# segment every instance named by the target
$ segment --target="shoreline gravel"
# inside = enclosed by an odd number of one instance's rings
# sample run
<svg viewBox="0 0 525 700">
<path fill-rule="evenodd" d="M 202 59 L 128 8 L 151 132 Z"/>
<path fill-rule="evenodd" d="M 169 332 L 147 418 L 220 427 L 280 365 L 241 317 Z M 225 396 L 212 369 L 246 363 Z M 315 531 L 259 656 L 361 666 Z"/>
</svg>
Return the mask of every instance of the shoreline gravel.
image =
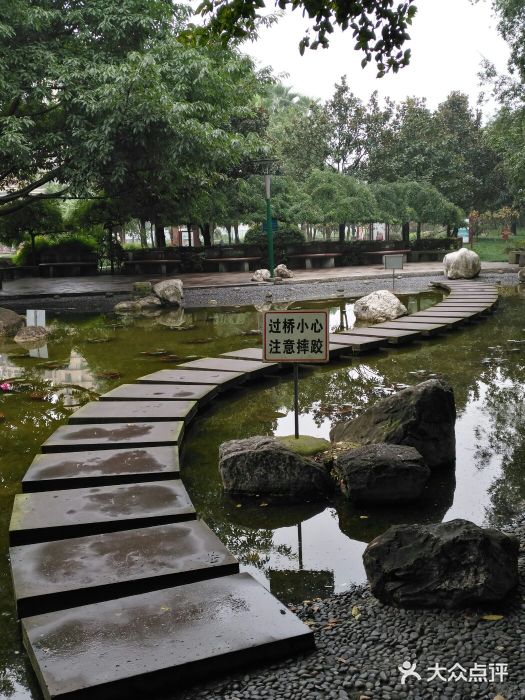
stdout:
<svg viewBox="0 0 525 700">
<path fill-rule="evenodd" d="M 404 610 L 383 605 L 372 596 L 367 585 L 357 586 L 345 593 L 289 607 L 314 630 L 318 650 L 307 656 L 284 660 L 268 667 L 245 669 L 212 682 L 198 685 L 170 697 L 179 700 L 259 700 L 272 698 L 276 700 L 429 700 L 503 700 L 523 700 L 525 696 L 525 642 L 523 636 L 523 623 L 525 619 L 525 513 L 504 530 L 520 538 L 520 587 L 504 605 L 481 609 L 468 609 L 452 611 L 429 610 Z M 403 686 L 399 668 L 405 660 L 414 663 L 422 679 L 409 678 Z M 436 663 L 442 668 L 441 673 L 447 680 L 428 680 Z M 478 675 L 482 681 L 468 680 L 474 664 L 478 664 Z M 502 619 L 490 621 L 481 618 L 487 614 L 500 614 Z M 458 663 L 466 672 L 450 670 Z M 450 679 L 451 672 L 468 679 Z M 495 681 L 489 680 L 495 670 Z M 497 664 L 507 665 L 498 669 Z"/>
</svg>

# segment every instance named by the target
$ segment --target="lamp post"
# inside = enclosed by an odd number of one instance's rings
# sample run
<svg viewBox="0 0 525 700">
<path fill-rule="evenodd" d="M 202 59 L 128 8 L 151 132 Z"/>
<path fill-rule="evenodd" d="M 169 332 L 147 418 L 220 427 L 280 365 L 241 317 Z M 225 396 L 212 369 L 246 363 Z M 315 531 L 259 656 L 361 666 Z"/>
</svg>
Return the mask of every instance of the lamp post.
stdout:
<svg viewBox="0 0 525 700">
<path fill-rule="evenodd" d="M 268 258 L 270 275 L 273 280 L 274 276 L 274 260 L 273 237 L 271 203 L 271 174 L 267 171 L 264 176 L 265 186 L 266 210 L 266 226 L 268 250 Z"/>
<path fill-rule="evenodd" d="M 252 161 L 255 172 L 264 175 L 265 194 L 266 206 L 266 222 L 265 227 L 267 236 L 268 258 L 268 264 L 270 273 L 272 280 L 274 277 L 274 270 L 275 264 L 274 257 L 273 236 L 272 219 L 271 196 L 271 175 L 276 163 L 276 159 L 268 158 L 263 158 Z"/>
</svg>

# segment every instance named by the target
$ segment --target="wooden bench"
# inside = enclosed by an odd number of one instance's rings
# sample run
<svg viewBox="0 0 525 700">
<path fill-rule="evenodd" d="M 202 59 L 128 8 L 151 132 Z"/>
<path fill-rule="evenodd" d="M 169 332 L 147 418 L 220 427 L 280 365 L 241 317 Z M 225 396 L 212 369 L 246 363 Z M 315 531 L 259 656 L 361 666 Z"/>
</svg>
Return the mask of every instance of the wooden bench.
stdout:
<svg viewBox="0 0 525 700">
<path fill-rule="evenodd" d="M 305 269 L 312 269 L 313 266 L 312 262 L 319 258 L 322 268 L 331 268 L 335 267 L 335 258 L 342 257 L 343 253 L 302 253 L 300 254 L 291 254 L 287 256 L 291 260 L 304 260 L 305 265 Z"/>
<path fill-rule="evenodd" d="M 179 271 L 181 262 L 180 259 L 173 258 L 171 259 L 137 259 L 127 260 L 123 262 L 123 268 L 125 273 L 144 274 L 152 270 L 157 273 L 166 276 L 168 272 Z"/>
<path fill-rule="evenodd" d="M 261 257 L 209 257 L 205 259 L 204 263 L 217 263 L 220 272 L 228 272 L 233 267 L 234 269 L 237 264 L 240 264 L 241 270 L 245 272 L 250 271 L 250 263 L 260 262 Z"/>
<path fill-rule="evenodd" d="M 94 274 L 98 273 L 98 263 L 95 261 L 76 261 L 72 262 L 52 262 L 40 263 L 38 266 L 39 272 L 51 278 L 55 277 L 55 273 L 61 270 L 64 270 L 74 276 L 85 274 Z"/>
<path fill-rule="evenodd" d="M 405 263 L 407 262 L 408 254 L 412 252 L 411 249 L 389 249 L 391 250 L 372 251 L 368 251 L 363 254 L 375 258 L 381 256 L 381 258 L 386 255 L 390 256 L 391 255 L 403 255 L 403 262 Z"/>
</svg>

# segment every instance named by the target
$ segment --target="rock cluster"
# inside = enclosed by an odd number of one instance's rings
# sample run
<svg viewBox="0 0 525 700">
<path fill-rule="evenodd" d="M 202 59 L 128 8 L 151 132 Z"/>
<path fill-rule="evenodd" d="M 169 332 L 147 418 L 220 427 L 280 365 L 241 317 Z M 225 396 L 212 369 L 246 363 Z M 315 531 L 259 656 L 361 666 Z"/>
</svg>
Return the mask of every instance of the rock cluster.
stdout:
<svg viewBox="0 0 525 700">
<path fill-rule="evenodd" d="M 135 313 L 139 314 L 153 311 L 157 311 L 164 307 L 178 308 L 182 305 L 183 297 L 183 282 L 179 279 L 167 279 L 153 285 L 151 282 L 138 282 L 134 283 L 133 288 L 134 295 L 139 298 L 131 300 L 119 302 L 114 308 L 115 313 Z"/>
<path fill-rule="evenodd" d="M 362 320 L 371 323 L 378 323 L 393 320 L 408 313 L 406 308 L 393 293 L 387 290 L 378 290 L 367 295 L 357 300 L 354 306 L 354 313 L 357 320 Z"/>
<path fill-rule="evenodd" d="M 479 275 L 481 268 L 481 263 L 479 255 L 473 251 L 466 248 L 461 248 L 460 250 L 446 254 L 443 260 L 445 277 L 449 279 L 468 279 L 473 278 Z"/>
<path fill-rule="evenodd" d="M 19 344 L 28 349 L 40 346 L 46 342 L 48 332 L 46 328 L 41 326 L 27 326 L 20 329 L 14 337 L 14 341 Z"/>
</svg>

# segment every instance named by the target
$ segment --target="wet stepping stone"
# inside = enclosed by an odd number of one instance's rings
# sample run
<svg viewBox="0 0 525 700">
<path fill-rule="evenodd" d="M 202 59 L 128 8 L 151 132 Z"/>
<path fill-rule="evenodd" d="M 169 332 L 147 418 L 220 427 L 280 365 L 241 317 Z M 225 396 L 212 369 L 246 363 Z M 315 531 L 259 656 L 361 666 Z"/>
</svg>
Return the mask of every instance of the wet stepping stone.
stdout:
<svg viewBox="0 0 525 700">
<path fill-rule="evenodd" d="M 165 369 L 140 377 L 136 381 L 140 384 L 189 384 L 212 385 L 216 386 L 221 390 L 243 383 L 245 380 L 245 376 L 243 372 L 216 371 L 209 370 L 203 371 L 184 369 Z"/>
<path fill-rule="evenodd" d="M 410 316 L 424 315 L 438 318 L 440 317 L 457 318 L 469 320 L 474 320 L 481 313 L 477 311 L 467 310 L 457 311 L 446 309 L 442 310 L 431 308 L 421 312 L 416 312 Z"/>
<path fill-rule="evenodd" d="M 197 401 L 203 404 L 213 399 L 219 391 L 215 385 L 202 385 L 198 384 L 188 385 L 144 384 L 124 384 L 100 396 L 100 401 L 149 401 L 153 400 L 172 401 Z"/>
<path fill-rule="evenodd" d="M 15 496 L 9 532 L 10 545 L 15 546 L 150 526 L 196 519 L 195 511 L 180 479 L 162 481 L 21 494 Z"/>
<path fill-rule="evenodd" d="M 233 351 L 221 354 L 219 357 L 247 360 L 252 360 L 261 361 L 263 355 L 262 348 L 258 347 L 253 347 L 251 348 L 246 348 Z"/>
<path fill-rule="evenodd" d="M 166 446 L 175 445 L 181 442 L 185 424 L 181 421 L 175 422 L 152 422 L 76 425 L 68 425 L 59 427 L 41 446 L 42 453 L 49 453 L 78 451 L 86 449 L 96 449 L 100 450 L 121 448 Z"/>
<path fill-rule="evenodd" d="M 9 550 L 18 616 L 25 617 L 86 604 L 194 582 L 210 578 L 238 573 L 239 566 L 237 561 L 209 528 L 202 521 L 183 522 L 14 547 Z"/>
<path fill-rule="evenodd" d="M 275 363 L 261 362 L 253 360 L 239 360 L 231 358 L 221 357 L 215 358 L 205 358 L 188 362 L 177 366 L 182 369 L 201 370 L 213 370 L 231 372 L 240 372 L 245 374 L 246 378 L 254 378 L 279 369 L 279 364 Z"/>
<path fill-rule="evenodd" d="M 313 632 L 248 574 L 243 573 L 186 585 L 26 618 L 22 622 L 24 642 L 46 698 L 88 699 L 153 697 L 166 691 L 173 692 L 181 683 L 196 679 L 200 680 L 255 662 L 269 662 L 314 648 Z"/>
<path fill-rule="evenodd" d="M 439 316 L 427 314 L 426 312 L 418 312 L 399 319 L 396 322 L 402 323 L 435 324 L 437 323 L 448 326 L 459 326 L 469 321 L 462 316 L 458 317 L 451 317 L 447 315 Z"/>
<path fill-rule="evenodd" d="M 22 489 L 25 493 L 60 489 L 79 488 L 93 486 L 143 482 L 177 478 L 179 474 L 179 466 L 178 447 L 164 447 L 104 450 L 80 451 L 37 455 L 27 471 L 22 481 Z"/>
<path fill-rule="evenodd" d="M 378 329 L 375 326 L 371 327 L 352 328 L 348 333 L 356 336 L 364 336 L 376 338 L 380 338 L 383 345 L 386 343 L 391 344 L 397 344 L 411 341 L 416 339 L 420 336 L 420 332 L 411 330 L 406 331 L 402 330 L 386 329 Z M 344 331 L 341 335 L 345 335 Z"/>
<path fill-rule="evenodd" d="M 329 334 L 330 348 L 330 353 L 335 356 L 343 354 L 349 350 L 356 354 L 379 349 L 382 345 L 382 341 L 375 337 L 369 336 L 355 335 L 348 333 Z"/>
<path fill-rule="evenodd" d="M 96 423 L 114 423 L 123 422 L 127 423 L 148 421 L 155 422 L 184 421 L 188 423 L 197 411 L 197 401 L 145 401 L 98 401 L 88 403 L 71 415 L 68 420 L 70 425 Z"/>
<path fill-rule="evenodd" d="M 399 330 L 413 330 L 418 332 L 425 336 L 426 335 L 433 335 L 445 332 L 447 329 L 446 325 L 442 324 L 421 324 L 398 321 L 390 321 L 376 324 L 375 328 L 382 329 L 380 328 Z"/>
</svg>

